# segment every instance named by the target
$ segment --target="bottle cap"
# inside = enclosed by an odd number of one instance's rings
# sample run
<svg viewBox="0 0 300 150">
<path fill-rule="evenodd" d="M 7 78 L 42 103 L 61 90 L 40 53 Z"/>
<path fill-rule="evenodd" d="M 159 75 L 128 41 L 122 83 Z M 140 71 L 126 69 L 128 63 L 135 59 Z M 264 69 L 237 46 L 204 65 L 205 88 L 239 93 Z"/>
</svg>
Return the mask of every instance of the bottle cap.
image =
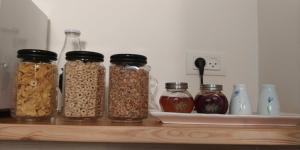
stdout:
<svg viewBox="0 0 300 150">
<path fill-rule="evenodd" d="M 57 54 L 55 52 L 47 51 L 49 50 L 32 49 L 20 49 L 22 50 L 18 50 L 17 54 L 17 58 L 19 58 L 27 60 L 32 60 L 49 61 L 53 61 L 57 60 Z"/>
<path fill-rule="evenodd" d="M 220 90 L 220 92 L 223 88 L 223 86 L 222 85 L 212 84 L 204 84 L 200 85 L 200 88 L 206 90 Z"/>
<path fill-rule="evenodd" d="M 103 54 L 95 52 L 89 51 L 71 51 L 66 53 L 66 60 L 80 60 L 84 59 L 97 62 L 102 62 L 104 61 L 104 57 Z"/>
<path fill-rule="evenodd" d="M 166 89 L 188 89 L 188 83 L 182 82 L 167 82 L 165 85 Z"/>
<path fill-rule="evenodd" d="M 110 57 L 110 62 L 116 64 L 123 64 L 137 66 L 142 66 L 146 64 L 147 64 L 147 57 L 142 55 L 134 54 L 115 54 Z"/>
<path fill-rule="evenodd" d="M 63 32 L 68 33 L 72 33 L 81 34 L 80 30 L 76 29 L 70 29 L 72 28 L 68 29 L 64 29 L 66 30 Z"/>
</svg>

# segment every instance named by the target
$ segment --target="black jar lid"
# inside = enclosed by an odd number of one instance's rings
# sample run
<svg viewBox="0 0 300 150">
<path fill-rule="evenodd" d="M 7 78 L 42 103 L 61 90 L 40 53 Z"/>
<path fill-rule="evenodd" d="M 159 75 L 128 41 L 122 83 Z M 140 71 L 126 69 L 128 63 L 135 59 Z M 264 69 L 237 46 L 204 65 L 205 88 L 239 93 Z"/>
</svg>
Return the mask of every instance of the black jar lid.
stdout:
<svg viewBox="0 0 300 150">
<path fill-rule="evenodd" d="M 88 51 L 71 51 L 66 53 L 66 60 L 72 61 L 73 60 L 83 60 L 87 61 L 102 62 L 104 61 L 104 56 L 100 53 Z"/>
<path fill-rule="evenodd" d="M 188 83 L 184 82 L 168 82 L 166 83 L 165 84 L 165 88 L 168 89 L 186 89 L 184 90 L 188 89 Z"/>
<path fill-rule="evenodd" d="M 200 88 L 204 90 L 215 90 L 222 91 L 223 89 L 223 85 L 213 84 L 203 84 L 199 86 L 201 87 Z"/>
<path fill-rule="evenodd" d="M 20 49 L 22 50 L 18 50 L 17 54 L 17 58 L 20 58 L 26 60 L 43 61 L 50 62 L 48 61 L 53 61 L 57 60 L 57 54 L 54 52 L 49 51 L 45 50 L 35 49 Z"/>
<path fill-rule="evenodd" d="M 138 66 L 142 66 L 146 64 L 147 64 L 147 57 L 142 55 L 134 54 L 115 54 L 110 57 L 110 62 L 114 64 L 131 65 Z"/>
</svg>

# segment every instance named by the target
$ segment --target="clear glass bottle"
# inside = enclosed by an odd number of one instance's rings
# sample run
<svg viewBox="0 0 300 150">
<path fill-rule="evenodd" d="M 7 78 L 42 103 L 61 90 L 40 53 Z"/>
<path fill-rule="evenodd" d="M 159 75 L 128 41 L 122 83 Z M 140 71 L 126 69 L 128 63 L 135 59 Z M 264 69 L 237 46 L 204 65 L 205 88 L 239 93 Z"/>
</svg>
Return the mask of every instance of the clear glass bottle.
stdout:
<svg viewBox="0 0 300 150">
<path fill-rule="evenodd" d="M 63 47 L 61 51 L 60 52 L 58 60 L 58 65 L 59 83 L 58 95 L 57 112 L 59 112 L 59 114 L 62 110 L 63 102 L 62 93 L 63 75 L 64 66 L 66 62 L 66 53 L 70 51 L 81 51 L 80 38 L 81 31 L 74 29 L 66 29 L 65 32 L 65 39 Z"/>
<path fill-rule="evenodd" d="M 149 73 L 150 69 L 146 66 L 147 61 L 147 57 L 141 55 L 131 54 L 117 54 L 111 56 L 111 62 L 109 74 L 109 106 L 108 113 L 110 119 L 114 122 L 142 122 L 143 119 L 147 118 L 148 114 L 149 85 Z"/>
<path fill-rule="evenodd" d="M 53 63 L 57 58 L 57 54 L 53 52 L 41 50 L 31 49 L 24 49 L 18 51 L 18 55 L 19 61 L 16 72 L 16 82 L 15 107 L 13 111 L 14 115 L 17 119 L 29 121 L 48 120 L 54 115 L 56 106 L 56 94 L 57 72 L 57 66 Z"/>
<path fill-rule="evenodd" d="M 190 113 L 193 111 L 194 107 L 194 103 L 192 95 L 187 91 L 188 87 L 188 85 L 187 83 L 179 82 L 169 82 L 165 84 L 166 89 L 166 93 L 165 91 L 160 98 L 160 105 L 163 111 L 166 112 L 189 113 Z"/>
<path fill-rule="evenodd" d="M 222 85 L 210 84 L 202 84 L 200 88 L 201 91 L 196 95 L 195 100 L 195 108 L 198 113 L 218 114 L 224 114 L 227 112 L 228 108 L 228 101 L 226 97 L 222 92 L 223 87 Z"/>
<path fill-rule="evenodd" d="M 71 51 L 66 54 L 67 63 L 65 64 L 64 71 L 64 76 L 63 93 L 64 99 L 63 112 L 63 116 L 68 119 L 77 120 L 92 120 L 102 116 L 104 111 L 105 85 L 105 69 L 102 63 L 104 59 L 103 55 L 99 53 L 87 51 Z"/>
</svg>

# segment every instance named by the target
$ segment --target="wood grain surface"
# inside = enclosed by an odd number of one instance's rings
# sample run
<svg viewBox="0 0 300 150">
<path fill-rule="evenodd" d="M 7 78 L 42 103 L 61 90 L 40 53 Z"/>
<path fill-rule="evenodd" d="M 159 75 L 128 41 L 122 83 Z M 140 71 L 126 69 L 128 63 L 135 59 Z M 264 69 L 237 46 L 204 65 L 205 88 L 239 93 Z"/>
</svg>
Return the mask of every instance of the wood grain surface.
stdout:
<svg viewBox="0 0 300 150">
<path fill-rule="evenodd" d="M 209 125 L 186 125 L 162 124 L 154 118 L 150 118 L 139 124 L 112 123 L 108 120 L 103 119 L 96 122 L 85 123 L 79 122 L 68 122 L 61 119 L 58 119 L 52 123 L 40 122 L 23 124 L 11 119 L 0 119 L 0 140 L 27 141 L 50 141 L 73 142 L 94 142 L 117 143 L 154 143 L 177 144 L 222 144 L 245 145 L 300 145 L 300 126 L 290 127 L 266 126 L 241 126 Z"/>
</svg>

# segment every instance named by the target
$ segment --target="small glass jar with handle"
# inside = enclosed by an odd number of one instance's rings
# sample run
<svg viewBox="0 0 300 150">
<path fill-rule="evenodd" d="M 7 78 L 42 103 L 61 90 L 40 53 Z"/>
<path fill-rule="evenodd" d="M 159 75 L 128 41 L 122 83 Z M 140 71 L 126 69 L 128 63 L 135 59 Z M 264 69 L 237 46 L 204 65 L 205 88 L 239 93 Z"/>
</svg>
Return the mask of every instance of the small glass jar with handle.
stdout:
<svg viewBox="0 0 300 150">
<path fill-rule="evenodd" d="M 187 91 L 188 87 L 188 84 L 183 82 L 169 82 L 165 84 L 166 90 L 162 95 L 160 98 L 160 105 L 163 111 L 166 112 L 186 113 L 190 113 L 193 111 L 194 107 L 194 103 L 192 95 Z"/>
<path fill-rule="evenodd" d="M 228 102 L 226 97 L 223 93 L 222 91 L 223 87 L 222 85 L 210 84 L 202 84 L 200 87 L 201 91 L 196 95 L 195 100 L 195 108 L 198 113 L 217 114 L 224 114 L 227 112 L 228 108 Z"/>
</svg>

